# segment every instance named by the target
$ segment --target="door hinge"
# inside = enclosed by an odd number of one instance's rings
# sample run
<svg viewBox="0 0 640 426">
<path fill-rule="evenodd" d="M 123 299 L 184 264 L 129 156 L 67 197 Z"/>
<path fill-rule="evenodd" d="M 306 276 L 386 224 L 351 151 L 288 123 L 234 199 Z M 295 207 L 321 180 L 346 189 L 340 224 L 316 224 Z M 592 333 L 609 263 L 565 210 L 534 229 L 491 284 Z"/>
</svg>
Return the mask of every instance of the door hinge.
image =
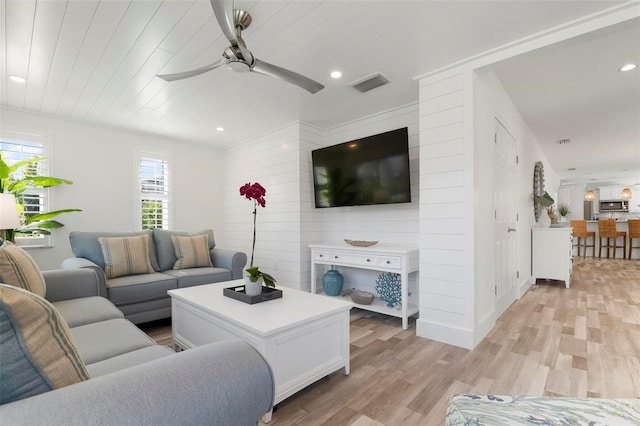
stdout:
<svg viewBox="0 0 640 426">
<path fill-rule="evenodd" d="M 497 289 L 497 285 L 495 286 L 494 287 L 494 292 L 496 296 L 498 293 Z"/>
<path fill-rule="evenodd" d="M 494 210 L 494 219 L 497 219 L 497 210 Z"/>
<path fill-rule="evenodd" d="M 516 156 L 516 164 L 519 164 L 519 156 Z"/>
<path fill-rule="evenodd" d="M 494 133 L 494 143 L 497 143 L 497 133 Z"/>
<path fill-rule="evenodd" d="M 516 278 L 519 278 L 519 271 L 517 271 L 516 276 Z"/>
<path fill-rule="evenodd" d="M 517 213 L 516 216 L 516 220 L 518 223 L 519 219 L 519 213 Z"/>
</svg>

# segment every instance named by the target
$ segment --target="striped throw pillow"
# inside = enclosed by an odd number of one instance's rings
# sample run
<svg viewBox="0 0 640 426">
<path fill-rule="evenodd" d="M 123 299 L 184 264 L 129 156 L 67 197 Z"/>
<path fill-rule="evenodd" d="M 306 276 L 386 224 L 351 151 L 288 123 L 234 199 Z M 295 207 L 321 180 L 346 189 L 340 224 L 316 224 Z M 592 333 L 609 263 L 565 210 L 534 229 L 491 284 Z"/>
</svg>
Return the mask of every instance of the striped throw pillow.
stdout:
<svg viewBox="0 0 640 426">
<path fill-rule="evenodd" d="M 43 298 L 24 289 L 8 285 L 0 284 L 0 330 L 2 342 L 2 361 L 0 365 L 0 405 L 63 387 L 89 379 L 89 375 L 75 345 L 72 334 L 64 320 L 52 304 Z"/>
<path fill-rule="evenodd" d="M 114 237 L 110 238 L 100 237 L 99 241 L 102 251 L 105 263 L 105 275 L 107 279 L 130 275 L 151 273 L 155 272 L 150 262 L 149 247 L 149 235 L 143 235 L 128 237 Z"/>
<path fill-rule="evenodd" d="M 46 290 L 45 281 L 36 263 L 30 255 L 23 249 L 6 240 L 0 247 L 0 282 L 10 285 L 25 289 L 44 298 Z"/>
<path fill-rule="evenodd" d="M 173 267 L 174 270 L 199 267 L 214 267 L 210 257 L 208 238 L 207 234 L 202 235 L 192 236 L 171 236 L 172 239 L 177 260 Z"/>
</svg>

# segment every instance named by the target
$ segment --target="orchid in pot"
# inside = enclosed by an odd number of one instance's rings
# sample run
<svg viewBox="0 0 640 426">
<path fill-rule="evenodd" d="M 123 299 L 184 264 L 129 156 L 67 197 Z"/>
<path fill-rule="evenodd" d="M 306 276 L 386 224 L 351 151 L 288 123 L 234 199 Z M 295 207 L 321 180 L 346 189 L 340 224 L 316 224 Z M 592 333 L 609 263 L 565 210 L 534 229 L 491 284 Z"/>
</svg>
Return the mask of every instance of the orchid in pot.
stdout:
<svg viewBox="0 0 640 426">
<path fill-rule="evenodd" d="M 269 274 L 260 271 L 258 266 L 253 266 L 256 237 L 256 227 L 257 209 L 258 205 L 264 208 L 266 205 L 265 195 L 267 190 L 257 182 L 252 184 L 248 183 L 240 187 L 240 195 L 252 201 L 254 206 L 253 213 L 253 239 L 250 266 L 246 271 L 250 274 L 246 278 L 245 293 L 248 295 L 256 295 L 261 294 L 262 280 L 267 287 L 275 287 L 276 280 Z"/>
</svg>

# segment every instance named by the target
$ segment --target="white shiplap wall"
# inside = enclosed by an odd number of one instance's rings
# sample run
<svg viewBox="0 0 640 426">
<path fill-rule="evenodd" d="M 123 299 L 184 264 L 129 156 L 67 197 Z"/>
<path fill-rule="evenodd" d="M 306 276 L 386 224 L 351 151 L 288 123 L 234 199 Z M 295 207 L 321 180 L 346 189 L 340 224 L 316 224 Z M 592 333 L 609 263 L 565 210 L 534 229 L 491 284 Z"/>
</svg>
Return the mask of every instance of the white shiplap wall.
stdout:
<svg viewBox="0 0 640 426">
<path fill-rule="evenodd" d="M 470 116 L 470 74 L 456 73 L 420 81 L 419 109 L 420 121 L 420 316 L 417 322 L 417 335 L 464 347 L 473 347 L 474 305 L 473 276 L 474 268 L 473 199 L 468 195 L 472 193 L 472 144 L 468 133 Z"/>
<path fill-rule="evenodd" d="M 250 257 L 252 233 L 251 204 L 239 196 L 237 190 L 243 183 L 258 181 L 267 189 L 267 208 L 258 210 L 258 229 L 255 264 L 274 275 L 279 285 L 306 290 L 310 290 L 310 250 L 308 245 L 314 242 L 337 242 L 347 238 L 354 239 L 377 240 L 390 244 L 418 244 L 418 122 L 417 105 L 410 105 L 327 130 L 321 130 L 305 123 L 294 123 L 243 143 L 226 151 L 224 163 L 242 165 L 225 171 L 225 226 L 224 245 L 243 249 Z M 314 149 L 398 128 L 409 127 L 410 160 L 413 202 L 406 204 L 319 209 L 314 206 L 311 152 Z"/>
<path fill-rule="evenodd" d="M 385 244 L 401 244 L 418 245 L 419 169 L 419 139 L 417 105 L 410 105 L 368 117 L 327 130 L 324 135 L 324 147 L 408 126 L 409 143 L 411 191 L 412 203 L 369 206 L 343 207 L 315 209 L 316 220 L 323 225 L 321 242 L 341 242 L 345 239 L 379 241 Z"/>
<path fill-rule="evenodd" d="M 293 123 L 228 149 L 225 153 L 224 163 L 235 167 L 225 167 L 224 183 L 225 229 L 223 237 L 226 245 L 240 249 L 247 253 L 249 264 L 251 255 L 253 220 L 253 203 L 239 195 L 239 188 L 244 184 L 258 182 L 266 189 L 266 208 L 257 207 L 257 231 L 254 265 L 275 277 L 279 285 L 294 288 L 300 288 L 300 245 L 302 224 L 300 220 L 302 207 L 301 199 L 300 160 L 300 123 Z"/>
</svg>

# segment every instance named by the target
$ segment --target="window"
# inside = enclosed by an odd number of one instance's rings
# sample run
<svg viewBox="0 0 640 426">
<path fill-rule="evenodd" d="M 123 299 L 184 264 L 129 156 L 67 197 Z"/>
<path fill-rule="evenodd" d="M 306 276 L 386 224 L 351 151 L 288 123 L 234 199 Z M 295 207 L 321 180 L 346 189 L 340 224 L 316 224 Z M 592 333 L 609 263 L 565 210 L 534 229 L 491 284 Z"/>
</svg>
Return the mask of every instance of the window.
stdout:
<svg viewBox="0 0 640 426">
<path fill-rule="evenodd" d="M 49 211 L 49 189 L 26 185 L 23 190 L 15 191 L 8 188 L 2 188 L 2 192 L 13 192 L 16 196 L 22 224 L 28 217 Z M 0 152 L 5 163 L 10 166 L 22 161 L 38 157 L 45 157 L 45 148 L 43 143 L 27 141 L 3 137 L 0 140 Z M 6 185 L 9 186 L 28 177 L 47 176 L 48 161 L 43 159 L 35 163 L 28 163 L 12 172 Z M 32 245 L 44 245 L 50 242 L 48 236 L 37 234 L 26 234 L 16 233 L 16 242 Z M 29 241 L 25 240 L 28 236 Z"/>
<path fill-rule="evenodd" d="M 168 161 L 160 156 L 152 154 L 143 153 L 140 159 L 139 175 L 140 177 L 140 197 L 141 225 L 142 229 L 169 229 L 169 182 Z"/>
</svg>

